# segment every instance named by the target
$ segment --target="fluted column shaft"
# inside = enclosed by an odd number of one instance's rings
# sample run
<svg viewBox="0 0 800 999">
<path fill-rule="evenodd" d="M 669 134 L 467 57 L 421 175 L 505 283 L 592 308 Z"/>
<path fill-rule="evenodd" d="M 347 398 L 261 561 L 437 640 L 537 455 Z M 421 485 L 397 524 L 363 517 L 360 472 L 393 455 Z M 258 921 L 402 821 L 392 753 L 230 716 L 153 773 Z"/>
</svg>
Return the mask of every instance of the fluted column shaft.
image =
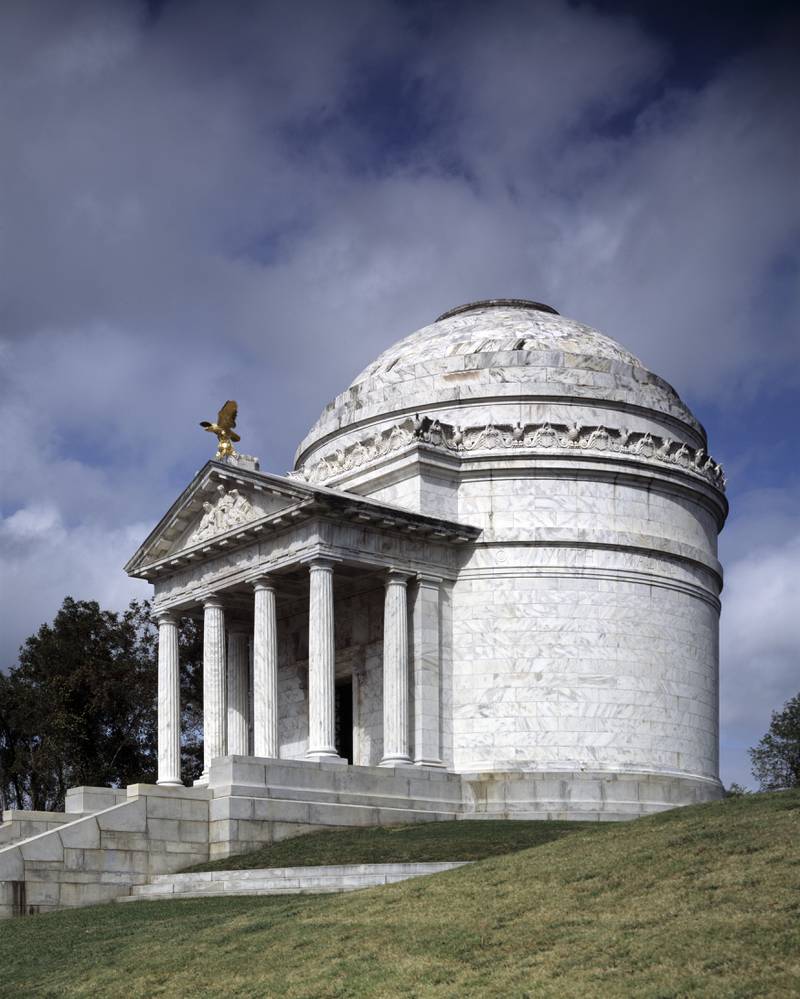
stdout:
<svg viewBox="0 0 800 999">
<path fill-rule="evenodd" d="M 170 613 L 163 613 L 158 616 L 159 637 L 158 646 L 158 774 L 157 783 L 161 785 L 181 786 L 180 767 L 180 678 L 179 663 L 178 618 Z"/>
<path fill-rule="evenodd" d="M 414 762 L 419 766 L 443 767 L 441 759 L 441 633 L 440 619 L 441 578 L 420 574 L 417 579 L 412 611 L 412 628 L 413 650 L 412 658 L 414 701 Z"/>
<path fill-rule="evenodd" d="M 254 755 L 254 646 L 253 635 L 250 635 L 248 642 L 248 755 Z"/>
<path fill-rule="evenodd" d="M 248 684 L 249 662 L 248 636 L 246 632 L 230 630 L 228 635 L 227 654 L 227 753 L 234 755 L 247 755 L 248 749 Z"/>
<path fill-rule="evenodd" d="M 204 601 L 203 665 L 204 729 L 204 768 L 201 780 L 207 780 L 212 759 L 226 755 L 225 669 L 225 623 L 223 606 L 220 600 L 212 597 Z"/>
<path fill-rule="evenodd" d="M 276 592 L 274 583 L 268 577 L 255 581 L 253 653 L 253 681 L 254 755 L 258 757 L 279 758 L 277 689 L 278 659 L 277 644 Z"/>
<path fill-rule="evenodd" d="M 408 631 L 407 586 L 408 574 L 391 570 L 386 583 L 384 613 L 383 695 L 384 745 L 381 766 L 410 765 L 409 746 L 408 702 L 409 685 L 408 672 Z"/>
<path fill-rule="evenodd" d="M 310 562 L 309 651 L 309 737 L 307 757 L 311 759 L 338 759 L 335 744 L 335 657 L 333 589 L 333 564 L 323 559 Z"/>
</svg>

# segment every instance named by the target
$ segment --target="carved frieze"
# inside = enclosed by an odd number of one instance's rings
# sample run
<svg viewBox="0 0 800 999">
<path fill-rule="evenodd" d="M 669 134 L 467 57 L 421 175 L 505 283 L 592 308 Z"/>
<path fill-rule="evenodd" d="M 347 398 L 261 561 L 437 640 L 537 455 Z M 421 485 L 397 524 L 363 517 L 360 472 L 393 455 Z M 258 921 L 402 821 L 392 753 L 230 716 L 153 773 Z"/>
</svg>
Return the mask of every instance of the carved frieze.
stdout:
<svg viewBox="0 0 800 999">
<path fill-rule="evenodd" d="M 556 424 L 492 424 L 466 428 L 416 416 L 377 434 L 367 436 L 344 448 L 339 448 L 289 474 L 312 484 L 326 483 L 345 473 L 367 466 L 415 441 L 452 453 L 470 453 L 523 450 L 534 453 L 551 450 L 578 450 L 630 455 L 657 463 L 677 466 L 701 477 L 724 492 L 726 481 L 722 467 L 703 449 L 694 450 L 681 442 L 646 433 L 595 426 Z"/>
<path fill-rule="evenodd" d="M 227 490 L 223 485 L 217 485 L 218 495 L 214 502 L 204 501 L 203 506 L 204 513 L 197 528 L 188 536 L 186 546 L 194 544 L 243 524 L 259 516 L 247 497 L 236 488 Z"/>
</svg>

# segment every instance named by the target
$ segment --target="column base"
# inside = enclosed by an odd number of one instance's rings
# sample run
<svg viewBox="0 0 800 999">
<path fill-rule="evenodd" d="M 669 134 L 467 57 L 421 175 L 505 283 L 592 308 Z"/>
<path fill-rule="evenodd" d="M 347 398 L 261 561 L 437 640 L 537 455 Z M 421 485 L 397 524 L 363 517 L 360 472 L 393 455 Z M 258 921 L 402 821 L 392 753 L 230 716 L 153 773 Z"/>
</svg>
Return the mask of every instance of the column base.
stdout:
<svg viewBox="0 0 800 999">
<path fill-rule="evenodd" d="M 317 752 L 307 752 L 305 759 L 310 762 L 325 763 L 337 765 L 348 765 L 348 761 L 337 754 L 323 751 Z"/>
<path fill-rule="evenodd" d="M 385 768 L 408 767 L 413 767 L 414 765 L 409 756 L 396 756 L 394 757 L 386 757 L 380 761 L 379 766 Z"/>
<path fill-rule="evenodd" d="M 182 787 L 184 786 L 182 781 L 178 779 L 160 779 L 155 783 L 159 786 L 172 787 Z"/>
</svg>

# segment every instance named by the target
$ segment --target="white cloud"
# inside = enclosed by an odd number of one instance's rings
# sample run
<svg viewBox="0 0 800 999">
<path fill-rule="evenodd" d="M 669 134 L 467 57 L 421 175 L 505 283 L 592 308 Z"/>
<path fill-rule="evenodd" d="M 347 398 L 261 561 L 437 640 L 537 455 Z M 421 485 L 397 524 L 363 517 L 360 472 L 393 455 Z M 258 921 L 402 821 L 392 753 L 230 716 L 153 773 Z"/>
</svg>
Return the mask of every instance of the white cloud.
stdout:
<svg viewBox="0 0 800 999">
<path fill-rule="evenodd" d="M 55 508 L 49 505 L 31 505 L 0 521 L 0 557 L 3 569 L 3 596 L 0 602 L 0 668 L 5 669 L 14 664 L 19 645 L 43 623 L 51 621 L 66 595 L 79 599 L 95 599 L 105 608 L 122 610 L 133 597 L 144 598 L 149 596 L 150 587 L 138 580 L 129 579 L 120 569 L 149 530 L 143 523 L 107 528 L 88 522 L 67 530 Z"/>
<path fill-rule="evenodd" d="M 771 713 L 800 691 L 800 536 L 797 514 L 800 490 L 770 490 L 743 497 L 741 516 L 733 520 L 730 550 L 735 553 L 726 564 L 720 648 L 722 761 L 723 780 L 753 785 L 747 749 L 755 745 L 769 727 Z M 785 517 L 781 511 L 792 511 L 793 516 Z"/>
</svg>

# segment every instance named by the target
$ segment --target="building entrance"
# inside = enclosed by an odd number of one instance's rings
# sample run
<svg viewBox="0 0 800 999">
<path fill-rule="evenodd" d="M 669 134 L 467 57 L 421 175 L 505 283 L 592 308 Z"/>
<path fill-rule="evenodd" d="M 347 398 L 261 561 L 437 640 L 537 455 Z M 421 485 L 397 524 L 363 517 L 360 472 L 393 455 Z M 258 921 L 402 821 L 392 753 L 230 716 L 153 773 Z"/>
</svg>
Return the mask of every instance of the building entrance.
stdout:
<svg viewBox="0 0 800 999">
<path fill-rule="evenodd" d="M 352 681 L 344 681 L 335 686 L 335 745 L 338 755 L 347 760 L 348 764 L 353 764 L 353 686 Z"/>
</svg>

